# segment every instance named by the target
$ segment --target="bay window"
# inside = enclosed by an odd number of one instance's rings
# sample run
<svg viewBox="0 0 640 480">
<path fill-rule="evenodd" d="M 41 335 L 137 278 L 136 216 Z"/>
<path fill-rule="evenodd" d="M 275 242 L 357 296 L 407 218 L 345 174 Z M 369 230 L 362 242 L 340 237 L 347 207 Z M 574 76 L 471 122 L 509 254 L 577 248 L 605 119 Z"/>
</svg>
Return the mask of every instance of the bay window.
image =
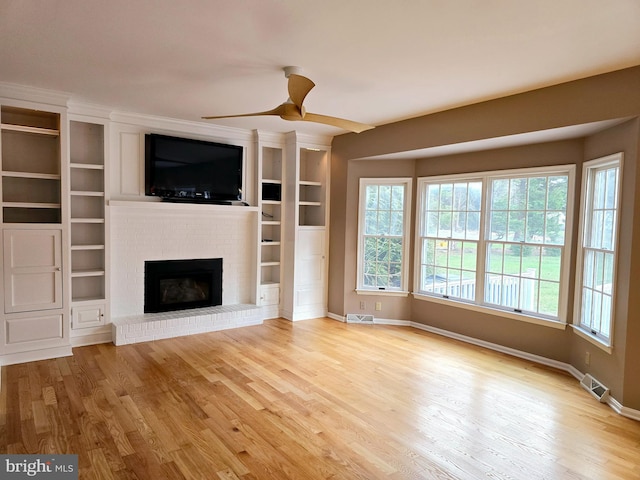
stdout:
<svg viewBox="0 0 640 480">
<path fill-rule="evenodd" d="M 420 178 L 419 183 L 419 216 L 417 228 L 417 244 L 416 293 L 418 297 L 452 300 L 480 307 L 502 310 L 511 314 L 553 321 L 566 321 L 566 299 L 568 287 L 568 255 L 574 167 L 563 166 L 554 168 L 537 168 L 444 177 Z"/>
</svg>

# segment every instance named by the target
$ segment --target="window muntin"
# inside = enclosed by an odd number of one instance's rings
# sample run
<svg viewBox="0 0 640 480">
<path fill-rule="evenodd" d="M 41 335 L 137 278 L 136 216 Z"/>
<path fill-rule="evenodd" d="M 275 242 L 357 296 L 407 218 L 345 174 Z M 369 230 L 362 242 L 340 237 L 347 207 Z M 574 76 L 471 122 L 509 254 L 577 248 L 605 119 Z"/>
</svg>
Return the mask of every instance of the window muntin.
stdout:
<svg viewBox="0 0 640 480">
<path fill-rule="evenodd" d="M 410 192 L 411 179 L 361 179 L 360 190 L 360 214 L 358 260 L 358 290 L 393 291 L 403 291 L 407 289 L 407 269 L 405 265 L 407 260 Z"/>
<path fill-rule="evenodd" d="M 615 272 L 617 248 L 617 234 L 619 218 L 620 177 L 622 154 L 616 155 L 585 163 L 583 171 L 583 203 L 581 225 L 581 242 L 578 253 L 579 268 L 576 277 L 578 290 L 576 294 L 577 304 L 577 324 L 584 330 L 610 346 L 613 326 L 613 312 L 615 288 Z"/>
<path fill-rule="evenodd" d="M 516 315 L 522 314 L 542 320 L 565 321 L 568 273 L 566 258 L 570 241 L 571 207 L 574 167 L 563 166 L 554 168 L 539 168 L 420 179 L 420 214 L 417 230 L 418 249 L 417 253 L 416 293 L 436 297 L 461 301 L 479 306 L 505 310 Z M 472 185 L 479 199 L 479 205 L 466 204 L 467 211 L 453 203 L 455 184 Z M 466 229 L 450 227 L 447 218 L 441 219 L 442 212 L 449 211 L 452 219 L 466 217 Z M 452 203 L 442 204 L 442 189 L 444 184 L 446 194 L 444 199 L 448 201 L 451 190 Z"/>
</svg>

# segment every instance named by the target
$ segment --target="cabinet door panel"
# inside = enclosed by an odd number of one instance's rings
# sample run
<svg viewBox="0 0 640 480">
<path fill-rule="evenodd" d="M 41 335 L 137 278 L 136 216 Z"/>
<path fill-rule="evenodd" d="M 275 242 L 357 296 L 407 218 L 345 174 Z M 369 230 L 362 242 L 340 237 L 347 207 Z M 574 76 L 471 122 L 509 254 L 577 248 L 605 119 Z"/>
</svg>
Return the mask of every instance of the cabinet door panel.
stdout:
<svg viewBox="0 0 640 480">
<path fill-rule="evenodd" d="M 321 228 L 301 229 L 298 233 L 298 249 L 296 257 L 296 281 L 294 303 L 295 315 L 309 316 L 316 316 L 323 315 L 326 308 L 326 274 L 325 229 Z"/>
<path fill-rule="evenodd" d="M 61 230 L 24 230 L 5 230 L 3 246 L 4 274 L 5 313 L 53 309 L 62 308 Z"/>
<path fill-rule="evenodd" d="M 6 337 L 8 346 L 21 343 L 36 342 L 47 340 L 61 340 L 63 337 L 63 325 L 62 321 L 63 317 L 60 313 L 51 315 L 28 318 L 7 319 L 6 323 L 7 327 Z"/>
<path fill-rule="evenodd" d="M 92 306 L 74 307 L 72 316 L 73 320 L 73 330 L 77 329 L 100 326 L 104 324 L 104 305 L 90 305 Z"/>
</svg>

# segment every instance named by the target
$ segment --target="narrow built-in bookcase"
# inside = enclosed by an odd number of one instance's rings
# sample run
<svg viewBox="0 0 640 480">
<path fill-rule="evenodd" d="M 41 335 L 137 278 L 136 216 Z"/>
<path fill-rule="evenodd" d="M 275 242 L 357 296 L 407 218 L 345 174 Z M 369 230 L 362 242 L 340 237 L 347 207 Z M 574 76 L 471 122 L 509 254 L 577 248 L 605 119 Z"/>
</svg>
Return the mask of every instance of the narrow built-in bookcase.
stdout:
<svg viewBox="0 0 640 480">
<path fill-rule="evenodd" d="M 70 124 L 70 163 L 71 283 L 72 328 L 75 335 L 80 329 L 104 326 L 107 306 L 107 262 L 105 200 L 105 125 L 96 121 L 83 121 L 71 119 Z"/>
<path fill-rule="evenodd" d="M 281 263 L 282 253 L 282 239 L 283 211 L 282 207 L 283 151 L 282 147 L 260 145 L 259 162 L 259 192 L 260 222 L 259 255 L 260 260 L 259 269 L 259 304 L 263 306 L 273 306 L 273 311 L 268 315 L 279 316 L 280 290 L 280 285 L 282 273 Z"/>
</svg>

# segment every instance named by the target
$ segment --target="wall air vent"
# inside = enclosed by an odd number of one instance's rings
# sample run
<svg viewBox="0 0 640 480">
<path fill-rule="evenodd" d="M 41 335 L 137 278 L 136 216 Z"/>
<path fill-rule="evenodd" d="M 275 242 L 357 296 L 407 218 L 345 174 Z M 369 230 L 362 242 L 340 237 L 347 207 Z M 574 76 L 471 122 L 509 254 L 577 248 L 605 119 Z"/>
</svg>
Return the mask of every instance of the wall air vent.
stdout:
<svg viewBox="0 0 640 480">
<path fill-rule="evenodd" d="M 365 323 L 372 324 L 374 323 L 374 319 L 373 315 L 369 314 L 347 314 L 346 319 L 347 323 Z"/>
<path fill-rule="evenodd" d="M 584 389 L 591 393 L 599 402 L 605 403 L 609 395 L 609 389 L 598 381 L 588 374 L 585 374 L 583 378 L 580 383 Z"/>
</svg>

